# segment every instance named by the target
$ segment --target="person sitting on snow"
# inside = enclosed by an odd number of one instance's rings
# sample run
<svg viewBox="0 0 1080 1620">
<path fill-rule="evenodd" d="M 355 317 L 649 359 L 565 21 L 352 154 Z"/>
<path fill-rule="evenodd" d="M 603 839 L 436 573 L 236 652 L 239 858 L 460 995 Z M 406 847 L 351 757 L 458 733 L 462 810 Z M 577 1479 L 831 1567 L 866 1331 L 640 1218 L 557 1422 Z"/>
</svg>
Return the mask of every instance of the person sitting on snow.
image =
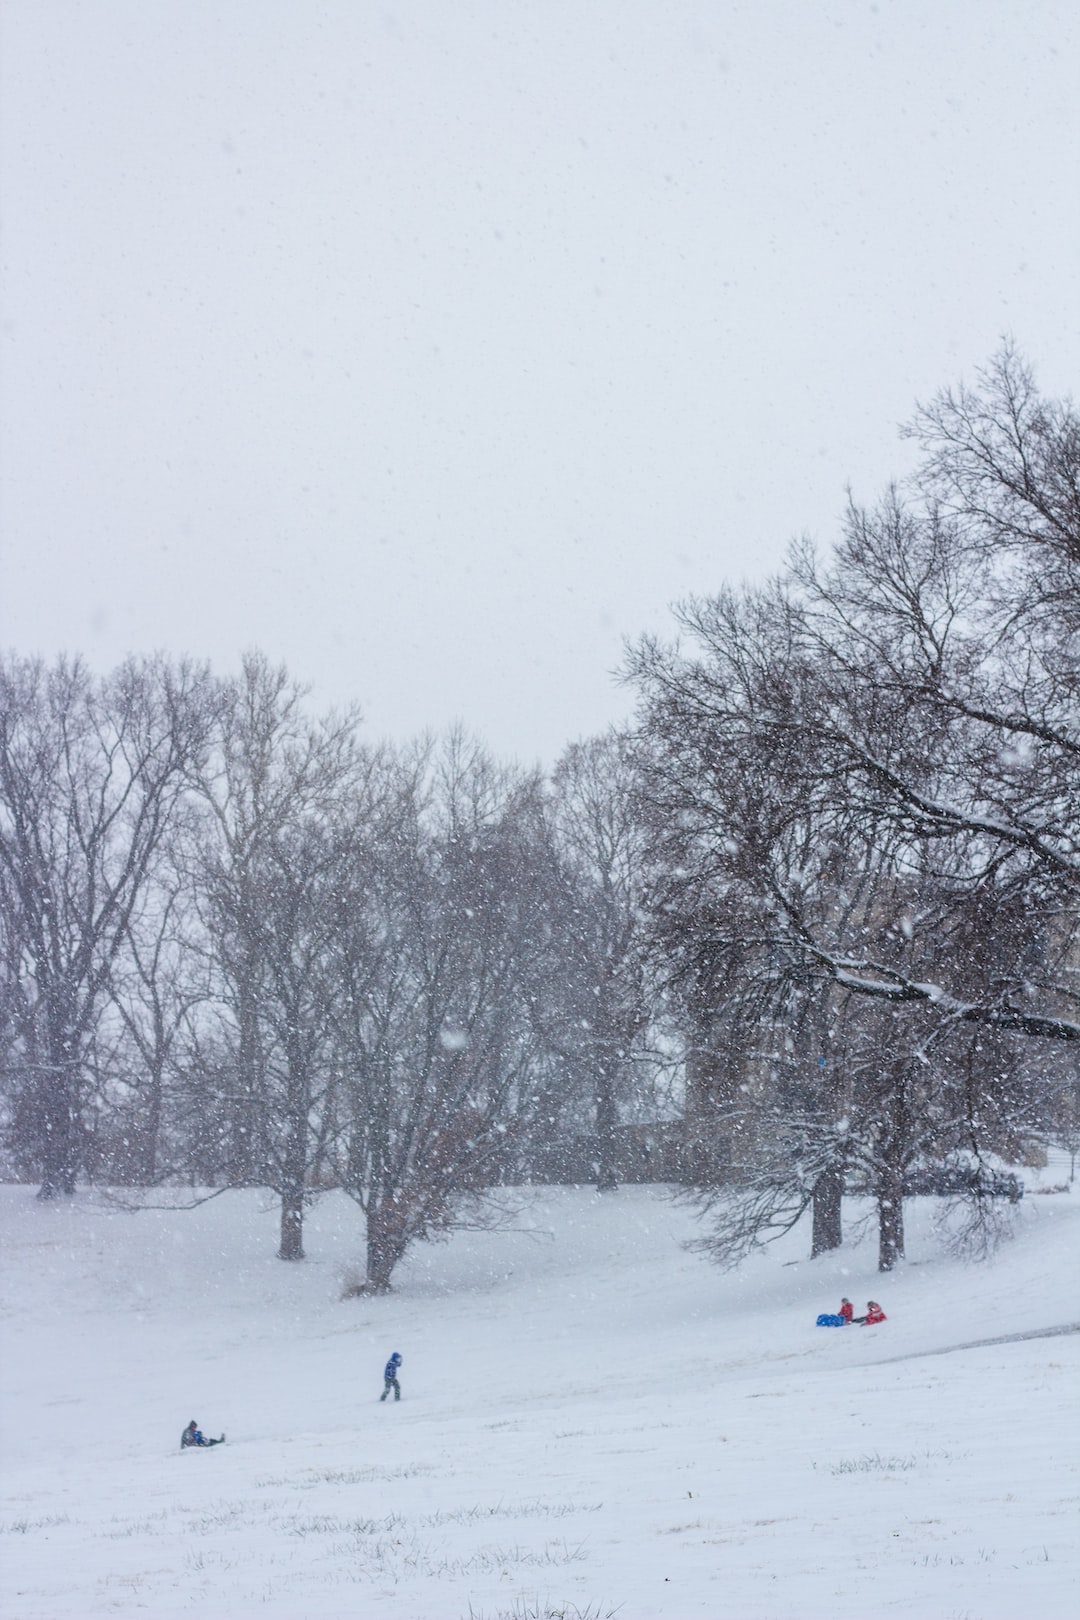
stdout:
<svg viewBox="0 0 1080 1620">
<path fill-rule="evenodd" d="M 886 1321 L 886 1316 L 879 1303 L 872 1301 L 868 1301 L 867 1314 L 853 1320 L 862 1325 L 873 1325 Z"/>
<path fill-rule="evenodd" d="M 182 1433 L 181 1440 L 181 1448 L 194 1447 L 209 1447 L 223 1443 L 225 1439 L 224 1433 L 218 1438 L 208 1438 L 204 1437 L 195 1420 L 191 1420 L 189 1424 Z"/>
<path fill-rule="evenodd" d="M 388 1361 L 384 1370 L 384 1390 L 379 1399 L 384 1402 L 393 1388 L 395 1401 L 402 1399 L 397 1374 L 402 1361 L 401 1353 L 394 1351 Z"/>
<path fill-rule="evenodd" d="M 849 1325 L 853 1319 L 853 1307 L 849 1299 L 843 1298 L 839 1313 L 823 1313 L 816 1318 L 816 1326 L 833 1328 Z"/>
</svg>

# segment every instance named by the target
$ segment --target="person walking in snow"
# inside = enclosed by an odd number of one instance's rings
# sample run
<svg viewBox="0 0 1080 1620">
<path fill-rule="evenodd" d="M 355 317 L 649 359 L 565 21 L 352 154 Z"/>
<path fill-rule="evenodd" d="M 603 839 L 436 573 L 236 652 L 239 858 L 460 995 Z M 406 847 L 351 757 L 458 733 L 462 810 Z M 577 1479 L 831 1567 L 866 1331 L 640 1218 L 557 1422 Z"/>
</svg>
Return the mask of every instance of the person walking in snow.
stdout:
<svg viewBox="0 0 1080 1620">
<path fill-rule="evenodd" d="M 183 1430 L 181 1438 L 181 1449 L 192 1447 L 209 1447 L 224 1443 L 226 1435 L 222 1434 L 219 1438 L 208 1438 L 204 1437 L 195 1420 L 191 1420 L 188 1426 Z"/>
<path fill-rule="evenodd" d="M 395 1401 L 401 1400 L 401 1392 L 398 1377 L 398 1370 L 402 1362 L 402 1355 L 395 1350 L 388 1361 L 384 1370 L 384 1390 L 379 1400 L 385 1401 L 393 1388 Z"/>
<path fill-rule="evenodd" d="M 851 1325 L 853 1318 L 853 1306 L 850 1300 L 844 1297 L 838 1314 L 842 1319 L 845 1325 Z"/>
<path fill-rule="evenodd" d="M 886 1316 L 880 1305 L 873 1301 L 868 1301 L 867 1314 L 853 1320 L 861 1325 L 874 1325 L 886 1321 Z"/>
</svg>

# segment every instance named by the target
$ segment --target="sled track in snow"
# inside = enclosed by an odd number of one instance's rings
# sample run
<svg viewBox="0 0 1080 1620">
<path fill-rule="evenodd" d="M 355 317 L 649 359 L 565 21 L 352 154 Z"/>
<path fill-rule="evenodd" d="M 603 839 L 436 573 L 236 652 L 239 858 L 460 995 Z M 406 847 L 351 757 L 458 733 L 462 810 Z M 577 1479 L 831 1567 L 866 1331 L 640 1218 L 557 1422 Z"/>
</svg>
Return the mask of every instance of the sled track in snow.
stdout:
<svg viewBox="0 0 1080 1620">
<path fill-rule="evenodd" d="M 969 1342 L 882 1359 L 873 1365 L 882 1365 L 919 1358 L 949 1354 L 954 1352 L 1043 1338 L 1068 1335 L 1080 1333 L 1080 1322 L 1059 1326 L 1021 1332 Z"/>
</svg>

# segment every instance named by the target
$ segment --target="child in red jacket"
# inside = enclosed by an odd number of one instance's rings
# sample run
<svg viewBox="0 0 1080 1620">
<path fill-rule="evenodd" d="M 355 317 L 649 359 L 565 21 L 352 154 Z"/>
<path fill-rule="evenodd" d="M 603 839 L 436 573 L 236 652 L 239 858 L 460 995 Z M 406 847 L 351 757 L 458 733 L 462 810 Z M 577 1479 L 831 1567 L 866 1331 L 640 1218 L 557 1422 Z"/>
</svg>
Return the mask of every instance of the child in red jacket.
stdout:
<svg viewBox="0 0 1080 1620">
<path fill-rule="evenodd" d="M 853 1306 L 850 1300 L 844 1297 L 838 1314 L 842 1318 L 845 1325 L 851 1325 L 853 1318 Z"/>
<path fill-rule="evenodd" d="M 867 1315 L 853 1319 L 861 1325 L 873 1325 L 886 1321 L 886 1316 L 878 1302 L 868 1301 Z"/>
</svg>

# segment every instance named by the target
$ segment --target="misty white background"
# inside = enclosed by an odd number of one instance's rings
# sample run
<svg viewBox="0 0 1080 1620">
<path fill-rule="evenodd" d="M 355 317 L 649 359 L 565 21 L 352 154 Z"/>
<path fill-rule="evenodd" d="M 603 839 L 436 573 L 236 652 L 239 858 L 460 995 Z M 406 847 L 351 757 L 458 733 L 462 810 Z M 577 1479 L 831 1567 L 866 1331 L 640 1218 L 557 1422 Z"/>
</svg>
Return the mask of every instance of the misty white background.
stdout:
<svg viewBox="0 0 1080 1620">
<path fill-rule="evenodd" d="M 0 42 L 3 323 L 0 642 L 26 653 L 81 649 L 99 669 L 138 649 L 193 653 L 229 670 L 247 645 L 284 660 L 321 703 L 359 701 L 372 735 L 403 736 L 461 719 L 502 754 L 540 760 L 628 713 L 630 697 L 613 682 L 624 636 L 668 627 L 672 601 L 772 567 L 793 534 L 833 535 L 849 483 L 867 499 L 912 459 L 895 432 L 918 399 L 971 372 L 1011 332 L 1051 394 L 1073 390 L 1080 366 L 1080 10 L 1059 0 L 758 0 L 744 5 L 685 0 L 436 0 L 384 5 L 355 0 L 6 0 Z"/>
</svg>

